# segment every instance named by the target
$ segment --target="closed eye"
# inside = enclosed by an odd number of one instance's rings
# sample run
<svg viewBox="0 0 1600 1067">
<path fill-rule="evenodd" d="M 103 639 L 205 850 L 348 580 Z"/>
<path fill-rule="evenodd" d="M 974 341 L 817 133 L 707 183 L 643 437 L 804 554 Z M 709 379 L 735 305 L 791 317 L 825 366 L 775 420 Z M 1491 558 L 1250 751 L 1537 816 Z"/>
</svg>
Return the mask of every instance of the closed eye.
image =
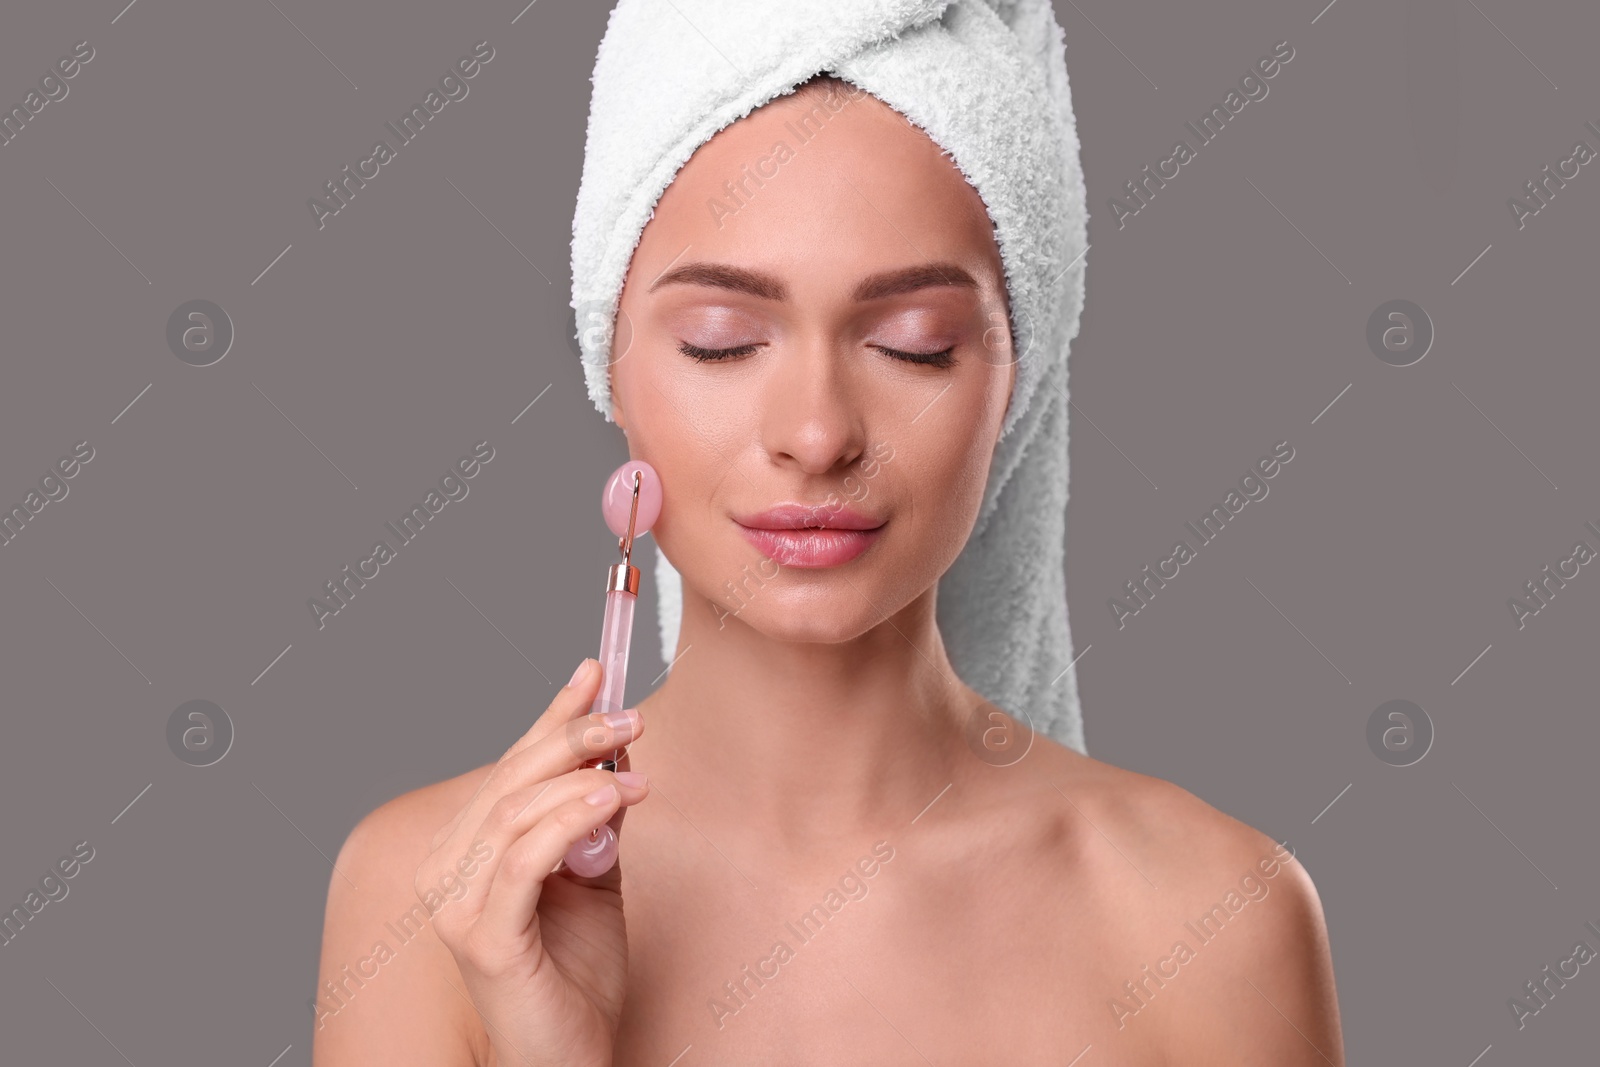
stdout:
<svg viewBox="0 0 1600 1067">
<path fill-rule="evenodd" d="M 744 355 L 754 352 L 759 346 L 753 343 L 725 349 L 712 349 L 700 347 L 688 342 L 681 342 L 678 347 L 680 352 L 696 361 L 703 362 L 722 360 Z"/>
<path fill-rule="evenodd" d="M 916 353 L 906 352 L 880 345 L 872 345 L 877 349 L 894 358 L 908 362 L 939 367 L 947 367 L 952 365 L 953 346 L 942 351 L 931 353 Z"/>
<path fill-rule="evenodd" d="M 681 353 L 699 362 L 708 362 L 730 359 L 750 354 L 760 346 L 754 343 L 725 349 L 713 349 L 701 347 L 688 342 L 680 342 L 678 348 Z M 918 353 L 908 352 L 881 345 L 871 345 L 876 349 L 898 360 L 924 365 L 947 367 L 952 364 L 953 347 L 934 353 Z"/>
</svg>

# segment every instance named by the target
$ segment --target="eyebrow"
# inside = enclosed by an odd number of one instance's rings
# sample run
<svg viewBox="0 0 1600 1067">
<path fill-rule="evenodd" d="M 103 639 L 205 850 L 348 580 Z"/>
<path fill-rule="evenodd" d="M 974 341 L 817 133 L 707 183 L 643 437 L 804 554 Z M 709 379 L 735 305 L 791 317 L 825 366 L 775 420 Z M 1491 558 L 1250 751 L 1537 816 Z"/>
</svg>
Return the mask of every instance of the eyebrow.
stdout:
<svg viewBox="0 0 1600 1067">
<path fill-rule="evenodd" d="M 691 262 L 663 274 L 650 286 L 650 293 L 671 284 L 698 285 L 729 290 L 775 301 L 788 300 L 788 290 L 780 278 L 768 273 L 724 264 Z M 861 280 L 852 293 L 852 299 L 861 302 L 910 293 L 927 287 L 954 286 L 977 290 L 978 282 L 968 271 L 953 263 L 937 262 L 873 274 Z"/>
</svg>

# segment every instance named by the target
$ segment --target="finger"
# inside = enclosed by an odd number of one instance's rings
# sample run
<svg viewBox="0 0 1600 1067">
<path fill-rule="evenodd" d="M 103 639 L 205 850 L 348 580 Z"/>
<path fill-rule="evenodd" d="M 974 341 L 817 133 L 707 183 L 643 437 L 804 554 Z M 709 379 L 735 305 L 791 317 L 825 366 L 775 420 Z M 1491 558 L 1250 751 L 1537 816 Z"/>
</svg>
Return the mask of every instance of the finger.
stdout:
<svg viewBox="0 0 1600 1067">
<path fill-rule="evenodd" d="M 505 795 L 491 807 L 472 844 L 472 854 L 483 854 L 480 842 L 488 846 L 488 858 L 482 861 L 468 891 L 471 901 L 468 912 L 476 909 L 487 895 L 502 861 L 519 839 L 557 808 L 607 785 L 620 786 L 622 793 L 622 807 L 642 800 L 648 793 L 647 784 L 635 784 L 608 771 L 596 769 L 582 769 Z"/>
<path fill-rule="evenodd" d="M 625 803 L 612 818 L 609 823 L 620 837 L 622 823 L 632 803 Z M 620 751 L 617 762 L 617 772 L 631 773 L 631 761 L 626 747 Z M 648 778 L 644 786 L 648 789 Z"/>
<path fill-rule="evenodd" d="M 642 732 L 643 722 L 636 709 L 624 709 L 626 718 L 614 725 L 607 725 L 600 716 L 588 715 L 572 718 L 563 726 L 504 758 L 491 771 L 477 797 L 467 805 L 466 812 L 441 847 L 453 853 L 468 843 L 464 835 L 482 822 L 490 808 L 506 794 L 561 776 L 582 766 L 589 760 L 622 748 Z"/>
<path fill-rule="evenodd" d="M 553 732 L 567 722 L 590 711 L 598 696 L 605 669 L 597 659 L 585 658 L 579 665 L 576 679 L 563 688 L 531 726 L 507 751 L 506 756 L 515 753 Z"/>
<path fill-rule="evenodd" d="M 570 878 L 584 885 L 602 885 L 620 889 L 620 867 L 615 864 L 606 864 L 597 875 L 590 876 L 580 875 L 567 860 L 573 855 L 570 851 L 558 866 L 556 871 L 565 871 Z M 605 825 L 611 829 L 608 843 L 609 855 L 615 856 L 619 855 L 622 824 L 632 805 L 639 802 L 625 791 L 623 803 Z M 631 763 L 627 748 L 622 748 L 617 763 L 617 773 L 631 776 Z M 585 842 L 585 848 L 591 847 Z"/>
<path fill-rule="evenodd" d="M 497 870 L 475 929 L 485 944 L 515 945 L 524 937 L 535 916 L 545 880 L 555 865 L 573 845 L 610 819 L 622 801 L 617 786 L 608 784 L 603 790 L 563 802 L 543 818 L 508 849 Z"/>
<path fill-rule="evenodd" d="M 560 690 L 530 728 L 500 758 L 500 762 L 567 722 L 586 712 L 592 705 L 598 693 L 603 667 L 597 660 L 586 658 L 581 661 L 573 679 Z M 453 835 L 467 813 L 478 803 L 491 779 L 491 775 L 486 775 L 472 796 L 450 820 L 436 831 L 430 843 L 430 851 L 435 850 Z"/>
</svg>

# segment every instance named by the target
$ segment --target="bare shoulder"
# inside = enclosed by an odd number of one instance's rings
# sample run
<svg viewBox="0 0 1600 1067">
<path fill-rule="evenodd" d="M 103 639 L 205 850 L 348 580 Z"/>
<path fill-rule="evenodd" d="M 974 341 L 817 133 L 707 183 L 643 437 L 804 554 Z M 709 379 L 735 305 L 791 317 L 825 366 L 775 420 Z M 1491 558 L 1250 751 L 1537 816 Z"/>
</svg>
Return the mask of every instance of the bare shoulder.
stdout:
<svg viewBox="0 0 1600 1067">
<path fill-rule="evenodd" d="M 387 861 L 405 859 L 414 854 L 418 864 L 430 852 L 433 835 L 454 817 L 479 789 L 494 764 L 489 764 L 397 796 L 371 811 L 352 829 L 341 851 L 341 858 L 347 854 L 353 863 L 370 863 L 375 860 L 386 866 Z"/>
<path fill-rule="evenodd" d="M 1063 819 L 1082 821 L 1075 857 L 1091 856 L 1105 892 L 1097 902 L 1127 948 L 1107 1010 L 1119 1033 L 1135 1026 L 1159 1039 L 1172 1061 L 1198 1065 L 1216 1063 L 1343 1064 L 1343 1056 L 1330 950 L 1316 886 L 1289 846 L 1226 814 L 1172 782 L 1116 767 L 1047 741 L 1040 752 L 1038 771 L 1047 776 L 1065 801 Z"/>
<path fill-rule="evenodd" d="M 1032 738 L 1027 754 L 1015 766 L 1025 772 L 1031 788 L 1053 787 L 1070 812 L 1103 831 L 1114 829 L 1136 844 L 1159 853 L 1166 862 L 1194 862 L 1225 852 L 1273 846 L 1270 838 L 1215 808 L 1173 782 L 1119 767 L 1083 754 L 1040 734 Z"/>
<path fill-rule="evenodd" d="M 417 869 L 433 850 L 433 838 L 472 799 L 492 765 L 401 794 L 368 813 L 352 830 L 338 853 L 330 879 L 317 984 L 313 1057 L 316 1067 L 333 1067 L 368 1062 L 452 1064 L 480 1063 L 486 1050 L 475 1049 L 476 1019 L 452 956 L 434 934 L 430 918 L 450 895 L 450 885 L 424 898 L 416 882 Z M 401 1012 L 408 1025 L 394 1025 Z M 449 981 L 461 996 L 444 987 Z"/>
<path fill-rule="evenodd" d="M 1285 847 L 1258 830 L 1222 812 L 1172 781 L 1120 768 L 1050 742 L 1043 753 L 1051 775 L 1068 804 L 1099 829 L 1147 857 L 1163 877 L 1153 880 L 1166 883 L 1181 897 L 1186 889 L 1207 890 L 1218 878 L 1234 883 L 1266 856 L 1287 857 Z M 1297 882 L 1310 888 L 1302 868 L 1295 864 Z"/>
</svg>

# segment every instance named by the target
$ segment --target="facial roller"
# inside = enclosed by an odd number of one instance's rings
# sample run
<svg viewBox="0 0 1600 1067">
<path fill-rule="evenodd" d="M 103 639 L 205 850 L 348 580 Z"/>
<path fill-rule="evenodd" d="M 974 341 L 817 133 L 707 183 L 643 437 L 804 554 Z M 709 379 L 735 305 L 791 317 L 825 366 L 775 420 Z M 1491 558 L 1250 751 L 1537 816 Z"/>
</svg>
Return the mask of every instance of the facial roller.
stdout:
<svg viewBox="0 0 1600 1067">
<path fill-rule="evenodd" d="M 602 495 L 602 511 L 609 529 L 618 536 L 622 560 L 608 569 L 599 661 L 603 669 L 602 686 L 589 712 L 596 715 L 623 708 L 627 664 L 631 641 L 631 630 L 641 571 L 630 562 L 635 538 L 649 531 L 659 516 L 662 503 L 662 484 L 653 467 L 645 461 L 629 460 L 609 477 Z M 574 873 L 588 878 L 602 874 L 615 863 L 618 836 L 609 822 L 592 831 L 568 850 L 563 862 Z M 622 749 L 585 761 L 583 766 L 615 771 Z"/>
</svg>

